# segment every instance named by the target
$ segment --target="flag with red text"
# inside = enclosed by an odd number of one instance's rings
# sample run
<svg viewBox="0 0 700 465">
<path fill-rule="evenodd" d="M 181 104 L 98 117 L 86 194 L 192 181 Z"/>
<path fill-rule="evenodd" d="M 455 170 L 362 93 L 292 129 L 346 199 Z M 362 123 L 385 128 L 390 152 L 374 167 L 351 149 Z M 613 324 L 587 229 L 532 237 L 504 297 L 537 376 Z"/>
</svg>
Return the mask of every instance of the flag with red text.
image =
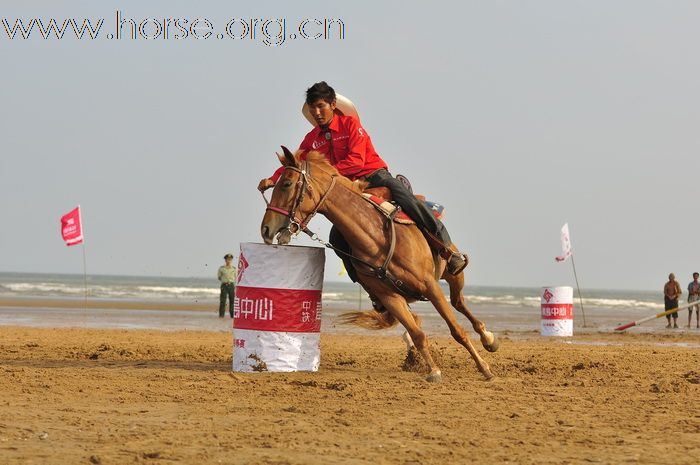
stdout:
<svg viewBox="0 0 700 465">
<path fill-rule="evenodd" d="M 71 246 L 81 244 L 83 241 L 83 235 L 81 219 L 80 205 L 74 209 L 61 217 L 61 232 L 63 240 L 65 241 L 67 246 Z"/>
</svg>

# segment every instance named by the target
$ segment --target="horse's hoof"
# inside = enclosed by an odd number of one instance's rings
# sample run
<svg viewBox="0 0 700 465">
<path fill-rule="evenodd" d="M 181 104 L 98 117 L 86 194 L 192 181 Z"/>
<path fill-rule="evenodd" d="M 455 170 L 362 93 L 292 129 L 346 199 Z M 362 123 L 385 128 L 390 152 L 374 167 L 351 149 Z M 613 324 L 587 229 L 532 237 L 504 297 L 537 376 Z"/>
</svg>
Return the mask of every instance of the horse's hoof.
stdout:
<svg viewBox="0 0 700 465">
<path fill-rule="evenodd" d="M 489 344 L 483 344 L 484 347 L 487 351 L 492 352 L 496 352 L 500 346 L 500 342 L 494 333 L 493 337 L 493 341 Z"/>
<path fill-rule="evenodd" d="M 436 372 L 438 373 L 430 373 L 426 378 L 427 381 L 433 383 L 441 383 L 442 381 L 442 376 L 440 372 Z"/>
<path fill-rule="evenodd" d="M 485 382 L 486 381 L 491 381 L 496 378 L 495 377 L 491 372 L 486 372 L 488 373 L 483 373 Z"/>
</svg>

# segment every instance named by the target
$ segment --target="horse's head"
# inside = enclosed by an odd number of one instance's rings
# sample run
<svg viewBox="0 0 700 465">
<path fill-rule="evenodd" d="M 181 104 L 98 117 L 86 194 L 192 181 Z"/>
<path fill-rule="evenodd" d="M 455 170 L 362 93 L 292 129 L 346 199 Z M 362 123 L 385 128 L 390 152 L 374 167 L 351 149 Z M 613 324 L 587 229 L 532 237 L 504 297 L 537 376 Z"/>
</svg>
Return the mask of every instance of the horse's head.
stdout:
<svg viewBox="0 0 700 465">
<path fill-rule="evenodd" d="M 324 155 L 317 152 L 308 152 L 305 160 L 300 160 L 301 150 L 294 154 L 283 146 L 283 155 L 277 154 L 280 161 L 284 167 L 284 171 L 274 187 L 271 198 L 261 224 L 261 234 L 263 241 L 267 244 L 271 244 L 276 237 L 278 243 L 283 245 L 289 243 L 291 237 L 304 229 L 312 217 L 322 209 L 322 205 L 326 195 L 335 183 L 337 172 L 327 161 Z"/>
</svg>

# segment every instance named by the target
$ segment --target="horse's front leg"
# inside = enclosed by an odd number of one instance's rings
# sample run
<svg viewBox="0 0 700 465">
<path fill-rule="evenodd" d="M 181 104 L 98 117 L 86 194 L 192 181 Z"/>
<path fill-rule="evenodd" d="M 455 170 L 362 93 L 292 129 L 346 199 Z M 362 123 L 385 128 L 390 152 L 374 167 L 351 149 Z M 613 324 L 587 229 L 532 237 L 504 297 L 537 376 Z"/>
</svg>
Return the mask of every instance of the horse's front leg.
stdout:
<svg viewBox="0 0 700 465">
<path fill-rule="evenodd" d="M 448 283 L 450 290 L 450 300 L 453 307 L 459 312 L 466 316 L 471 323 L 474 331 L 478 333 L 483 347 L 490 352 L 495 352 L 498 348 L 500 344 L 496 335 L 486 329 L 486 325 L 475 317 L 470 311 L 466 304 L 462 293 L 464 285 L 464 276 L 462 272 L 456 276 L 445 272 L 442 276 Z"/>
<path fill-rule="evenodd" d="M 431 279 L 426 282 L 426 295 L 447 324 L 454 339 L 467 349 L 482 375 L 488 380 L 492 379 L 493 375 L 486 361 L 482 359 L 472 344 L 466 331 L 459 325 L 453 312 L 445 298 L 437 281 Z"/>
</svg>

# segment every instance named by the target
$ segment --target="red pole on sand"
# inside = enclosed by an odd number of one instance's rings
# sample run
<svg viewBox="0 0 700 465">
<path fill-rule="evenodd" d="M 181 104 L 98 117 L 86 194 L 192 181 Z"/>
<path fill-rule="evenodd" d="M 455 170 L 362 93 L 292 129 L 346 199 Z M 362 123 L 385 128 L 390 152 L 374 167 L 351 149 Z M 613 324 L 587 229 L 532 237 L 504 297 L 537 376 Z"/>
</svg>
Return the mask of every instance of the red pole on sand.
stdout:
<svg viewBox="0 0 700 465">
<path fill-rule="evenodd" d="M 690 307 L 694 305 L 698 305 L 700 302 L 691 302 L 673 309 L 658 313 L 654 315 L 617 327 L 614 331 L 622 331 L 634 326 L 637 326 L 645 322 L 668 315 L 677 311 L 683 309 Z"/>
</svg>

